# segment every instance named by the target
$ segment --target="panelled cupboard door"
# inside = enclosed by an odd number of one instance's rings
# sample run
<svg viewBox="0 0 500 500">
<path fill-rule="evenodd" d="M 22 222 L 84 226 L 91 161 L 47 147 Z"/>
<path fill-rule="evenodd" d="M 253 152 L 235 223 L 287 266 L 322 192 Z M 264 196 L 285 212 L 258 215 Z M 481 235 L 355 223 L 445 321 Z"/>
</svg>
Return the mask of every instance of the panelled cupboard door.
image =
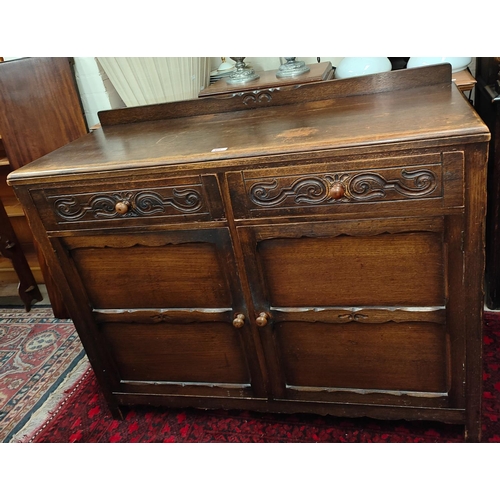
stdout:
<svg viewBox="0 0 500 500">
<path fill-rule="evenodd" d="M 416 402 L 420 405 L 436 407 L 463 407 L 464 330 L 462 324 L 455 324 L 456 313 L 463 306 L 460 279 L 462 264 L 461 239 L 462 216 L 402 218 L 325 222 L 275 224 L 238 227 L 239 236 L 242 243 L 261 336 L 273 385 L 272 390 L 274 399 L 369 404 L 409 405 Z"/>
<path fill-rule="evenodd" d="M 65 265 L 75 281 L 82 285 L 74 288 L 84 295 L 78 300 L 90 304 L 93 323 L 97 326 L 100 348 L 108 354 L 117 374 L 112 383 L 112 391 L 171 395 L 241 397 L 261 395 L 260 374 L 256 374 L 252 357 L 253 346 L 233 256 L 228 228 L 140 231 L 103 235 L 69 236 L 58 239 L 68 257 Z"/>
</svg>

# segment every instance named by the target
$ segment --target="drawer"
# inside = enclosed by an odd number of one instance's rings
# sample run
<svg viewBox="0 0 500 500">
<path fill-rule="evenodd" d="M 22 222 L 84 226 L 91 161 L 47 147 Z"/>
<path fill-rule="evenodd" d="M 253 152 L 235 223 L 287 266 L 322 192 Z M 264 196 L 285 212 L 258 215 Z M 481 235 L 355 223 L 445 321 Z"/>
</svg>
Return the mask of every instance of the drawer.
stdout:
<svg viewBox="0 0 500 500">
<path fill-rule="evenodd" d="M 217 177 L 210 175 L 198 175 L 164 179 L 124 180 L 114 183 L 67 185 L 49 189 L 34 189 L 30 191 L 32 197 L 47 230 L 57 231 L 74 228 L 83 229 L 142 226 L 150 224 L 162 224 L 211 221 L 225 218 Z"/>
<path fill-rule="evenodd" d="M 397 206 L 399 211 L 403 206 L 409 210 L 434 208 L 463 207 L 464 156 L 462 152 L 447 152 L 412 156 L 326 162 L 310 165 L 252 169 L 241 172 L 232 172 L 227 174 L 233 198 L 235 217 L 241 219 L 265 217 L 355 213 L 372 211 L 374 204 L 385 205 L 387 209 Z"/>
</svg>

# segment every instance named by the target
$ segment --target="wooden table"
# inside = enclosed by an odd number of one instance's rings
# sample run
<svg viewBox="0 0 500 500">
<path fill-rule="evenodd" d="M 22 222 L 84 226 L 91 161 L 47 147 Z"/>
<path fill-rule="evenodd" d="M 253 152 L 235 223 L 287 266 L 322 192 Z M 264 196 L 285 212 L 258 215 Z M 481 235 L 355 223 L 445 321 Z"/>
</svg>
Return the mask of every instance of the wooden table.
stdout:
<svg viewBox="0 0 500 500">
<path fill-rule="evenodd" d="M 199 93 L 199 97 L 227 95 L 240 92 L 266 89 L 286 86 L 330 80 L 333 76 L 333 69 L 330 62 L 311 64 L 307 65 L 310 69 L 310 71 L 296 77 L 290 78 L 280 78 L 276 77 L 277 69 L 270 70 L 259 73 L 260 78 L 256 80 L 243 84 L 236 85 L 228 84 L 226 80 L 222 79 L 204 89 Z"/>
</svg>

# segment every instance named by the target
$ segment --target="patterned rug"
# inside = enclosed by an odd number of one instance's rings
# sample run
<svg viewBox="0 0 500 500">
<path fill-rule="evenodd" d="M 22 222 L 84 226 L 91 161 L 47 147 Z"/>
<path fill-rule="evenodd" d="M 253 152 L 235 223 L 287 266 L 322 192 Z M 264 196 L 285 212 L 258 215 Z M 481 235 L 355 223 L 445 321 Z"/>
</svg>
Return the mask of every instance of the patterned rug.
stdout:
<svg viewBox="0 0 500 500">
<path fill-rule="evenodd" d="M 98 386 L 92 370 L 88 369 L 79 381 L 71 387 L 59 405 L 39 428 L 19 433 L 19 442 L 71 443 L 75 442 L 96 443 L 130 442 L 151 443 L 169 442 L 186 443 L 224 442 L 243 443 L 310 443 L 371 442 L 440 443 L 463 442 L 463 427 L 429 422 L 386 422 L 366 418 L 353 419 L 304 415 L 286 415 L 266 414 L 243 411 L 208 411 L 192 409 L 176 409 L 137 407 L 129 410 L 122 421 L 113 420 Z M 484 356 L 483 443 L 500 442 L 500 313 L 486 313 L 484 320 Z"/>
<path fill-rule="evenodd" d="M 47 409 L 54 409 L 66 395 L 64 389 L 74 384 L 89 366 L 87 359 L 72 322 L 65 320 L 55 320 L 50 307 L 34 307 L 28 314 L 21 308 L 0 308 L 0 442 L 10 442 L 17 432 L 26 426 L 29 421 L 38 426 L 47 418 Z M 35 420 L 38 413 L 42 420 Z"/>
</svg>

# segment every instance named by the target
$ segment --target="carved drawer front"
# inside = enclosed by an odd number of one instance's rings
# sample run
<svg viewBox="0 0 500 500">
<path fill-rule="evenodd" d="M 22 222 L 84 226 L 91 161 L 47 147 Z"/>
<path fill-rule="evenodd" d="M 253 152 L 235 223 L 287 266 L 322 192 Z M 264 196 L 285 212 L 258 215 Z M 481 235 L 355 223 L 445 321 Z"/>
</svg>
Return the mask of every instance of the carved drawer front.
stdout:
<svg viewBox="0 0 500 500">
<path fill-rule="evenodd" d="M 200 176 L 181 177 L 180 178 L 121 181 L 113 184 L 100 184 L 72 186 L 41 190 L 33 190 L 31 194 L 38 208 L 47 230 L 69 229 L 76 226 L 92 228 L 101 227 L 125 227 L 148 224 L 209 221 L 224 219 L 224 213 L 218 183 L 215 176 Z"/>
<path fill-rule="evenodd" d="M 368 160 L 341 161 L 305 166 L 273 168 L 228 173 L 228 179 L 232 189 L 235 217 L 241 219 L 258 217 L 289 216 L 305 214 L 325 214 L 369 211 L 373 204 L 394 202 L 401 206 L 420 208 L 463 207 L 463 173 L 464 159 L 462 151 Z"/>
</svg>

